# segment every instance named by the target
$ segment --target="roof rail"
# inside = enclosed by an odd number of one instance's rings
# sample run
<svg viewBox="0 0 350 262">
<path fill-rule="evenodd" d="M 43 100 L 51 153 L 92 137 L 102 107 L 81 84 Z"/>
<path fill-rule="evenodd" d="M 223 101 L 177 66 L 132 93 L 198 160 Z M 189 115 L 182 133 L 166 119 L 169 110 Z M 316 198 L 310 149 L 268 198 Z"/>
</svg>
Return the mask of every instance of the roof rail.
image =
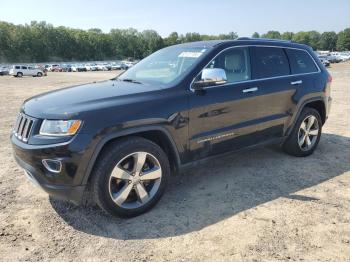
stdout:
<svg viewBox="0 0 350 262">
<path fill-rule="evenodd" d="M 265 38 L 259 38 L 243 37 L 239 37 L 234 40 L 259 40 L 275 42 L 286 42 L 291 43 L 294 41 L 290 40 L 275 39 Z"/>
</svg>

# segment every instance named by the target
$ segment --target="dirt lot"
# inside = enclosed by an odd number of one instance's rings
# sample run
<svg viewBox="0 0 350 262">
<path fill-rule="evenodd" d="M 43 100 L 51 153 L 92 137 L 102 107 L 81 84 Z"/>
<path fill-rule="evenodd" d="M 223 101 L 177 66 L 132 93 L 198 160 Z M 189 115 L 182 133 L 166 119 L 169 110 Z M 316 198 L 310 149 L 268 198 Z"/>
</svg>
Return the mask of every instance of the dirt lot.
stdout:
<svg viewBox="0 0 350 262">
<path fill-rule="evenodd" d="M 104 214 L 96 208 L 86 209 L 51 199 L 39 189 L 26 180 L 21 169 L 13 162 L 9 134 L 17 112 L 24 99 L 42 92 L 70 85 L 111 78 L 116 72 L 76 73 L 54 73 L 42 78 L 21 78 L 0 77 L 0 260 L 10 261 L 25 260 L 32 261 L 53 259 L 57 261 L 85 260 L 126 261 L 281 261 L 350 261 L 350 63 L 334 64 L 330 70 L 333 76 L 333 105 L 330 117 L 324 128 L 320 144 L 314 155 L 307 158 L 297 158 L 286 155 L 279 148 L 271 147 L 234 155 L 211 162 L 172 179 L 168 190 L 158 205 L 151 212 L 133 219 L 116 219 Z"/>
</svg>

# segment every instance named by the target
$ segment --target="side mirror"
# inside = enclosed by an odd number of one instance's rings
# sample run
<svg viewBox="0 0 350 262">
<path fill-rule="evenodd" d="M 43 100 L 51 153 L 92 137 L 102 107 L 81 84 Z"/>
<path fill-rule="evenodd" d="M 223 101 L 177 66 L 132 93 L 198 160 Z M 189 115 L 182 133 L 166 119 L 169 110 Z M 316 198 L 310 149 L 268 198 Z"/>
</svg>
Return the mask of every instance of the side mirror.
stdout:
<svg viewBox="0 0 350 262">
<path fill-rule="evenodd" d="M 227 83 L 227 79 L 225 70 L 220 68 L 205 68 L 207 69 L 203 69 L 201 78 L 199 81 L 195 81 L 192 85 L 192 89 L 196 91 L 204 89 L 205 87 L 212 86 L 221 85 Z"/>
</svg>

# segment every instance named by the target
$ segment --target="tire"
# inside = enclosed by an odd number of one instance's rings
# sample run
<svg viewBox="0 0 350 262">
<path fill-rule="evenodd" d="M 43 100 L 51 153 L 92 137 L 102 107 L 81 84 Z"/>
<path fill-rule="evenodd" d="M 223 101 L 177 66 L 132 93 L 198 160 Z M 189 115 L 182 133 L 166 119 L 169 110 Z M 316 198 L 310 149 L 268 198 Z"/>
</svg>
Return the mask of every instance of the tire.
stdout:
<svg viewBox="0 0 350 262">
<path fill-rule="evenodd" d="M 23 75 L 23 73 L 21 72 L 19 72 L 15 75 L 18 77 L 22 77 Z"/>
<path fill-rule="evenodd" d="M 103 151 L 94 167 L 92 174 L 91 187 L 92 196 L 97 205 L 109 214 L 120 217 L 131 217 L 139 215 L 148 211 L 159 201 L 165 189 L 170 173 L 170 167 L 168 158 L 162 149 L 156 144 L 151 141 L 138 137 L 129 137 L 120 140 L 107 146 Z M 143 165 L 136 165 L 136 159 L 140 159 L 140 163 L 142 163 L 141 159 L 146 159 Z"/>
<path fill-rule="evenodd" d="M 322 121 L 319 112 L 313 108 L 305 107 L 302 111 L 291 133 L 283 145 L 283 148 L 285 152 L 291 155 L 299 157 L 305 157 L 311 155 L 317 147 L 321 136 L 322 130 Z"/>
<path fill-rule="evenodd" d="M 43 74 L 40 72 L 38 72 L 37 75 L 37 77 L 42 77 Z"/>
</svg>

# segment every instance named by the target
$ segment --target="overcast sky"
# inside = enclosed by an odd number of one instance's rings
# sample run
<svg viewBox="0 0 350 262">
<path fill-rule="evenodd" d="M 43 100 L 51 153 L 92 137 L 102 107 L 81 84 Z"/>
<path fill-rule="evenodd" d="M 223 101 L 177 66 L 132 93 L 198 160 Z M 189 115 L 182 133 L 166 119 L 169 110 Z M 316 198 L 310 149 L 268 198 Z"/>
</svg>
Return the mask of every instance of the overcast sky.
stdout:
<svg viewBox="0 0 350 262">
<path fill-rule="evenodd" d="M 39 21 L 46 21 L 56 26 L 61 25 L 80 29 L 99 28 L 106 32 L 113 28 L 127 28 L 132 27 L 139 30 L 154 29 L 164 37 L 174 31 L 181 33 L 192 32 L 198 32 L 202 34 L 212 34 L 227 33 L 231 31 L 237 32 L 241 36 L 250 36 L 254 32 L 264 33 L 269 30 L 288 31 L 316 30 L 321 32 L 333 30 L 337 32 L 350 26 L 350 0 L 334 0 L 330 1 L 314 0 L 231 0 L 175 0 L 171 1 L 163 0 L 101 0 L 95 1 L 71 0 L 43 1 L 23 0 L 9 1 L 0 2 L 0 20 L 20 24 L 24 24 L 34 20 Z"/>
</svg>

